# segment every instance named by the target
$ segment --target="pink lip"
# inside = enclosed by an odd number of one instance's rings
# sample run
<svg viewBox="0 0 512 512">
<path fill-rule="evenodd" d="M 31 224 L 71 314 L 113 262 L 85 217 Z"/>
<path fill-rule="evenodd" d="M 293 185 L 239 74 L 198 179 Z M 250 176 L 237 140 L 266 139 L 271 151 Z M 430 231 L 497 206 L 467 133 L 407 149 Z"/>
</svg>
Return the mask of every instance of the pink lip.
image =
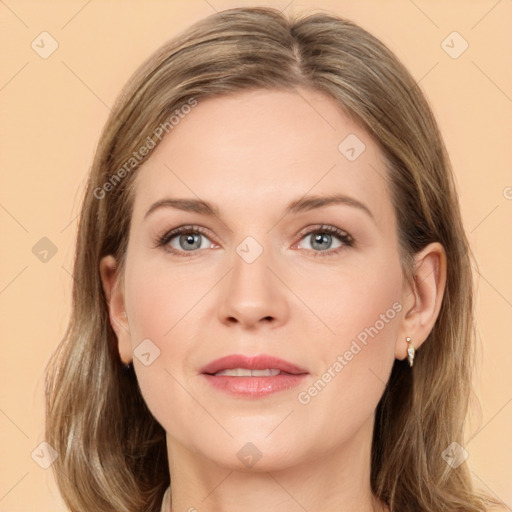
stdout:
<svg viewBox="0 0 512 512">
<path fill-rule="evenodd" d="M 282 372 L 295 375 L 309 373 L 304 369 L 299 367 L 287 361 L 268 355 L 264 354 L 256 356 L 247 356 L 239 354 L 233 354 L 210 362 L 200 370 L 200 373 L 213 374 L 226 369 L 243 368 L 254 370 L 271 369 L 278 369 Z"/>
<path fill-rule="evenodd" d="M 287 361 L 268 355 L 261 355 L 252 357 L 236 354 L 212 361 L 200 370 L 208 382 L 215 388 L 233 396 L 245 398 L 257 398 L 284 390 L 288 390 L 300 384 L 308 374 L 307 370 L 299 367 Z M 279 369 L 282 373 L 274 376 L 256 377 L 242 377 L 221 375 L 216 377 L 214 374 L 223 370 L 232 368 L 261 369 Z"/>
</svg>

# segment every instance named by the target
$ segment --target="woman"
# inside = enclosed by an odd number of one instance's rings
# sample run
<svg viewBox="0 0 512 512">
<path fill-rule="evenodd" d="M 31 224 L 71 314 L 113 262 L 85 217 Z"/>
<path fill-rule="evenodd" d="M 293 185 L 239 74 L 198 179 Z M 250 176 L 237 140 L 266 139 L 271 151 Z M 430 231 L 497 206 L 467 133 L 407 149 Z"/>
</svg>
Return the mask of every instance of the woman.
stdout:
<svg viewBox="0 0 512 512">
<path fill-rule="evenodd" d="M 48 372 L 46 439 L 60 454 L 53 466 L 64 499 L 72 511 L 287 510 L 424 512 L 439 511 L 484 511 L 497 502 L 474 491 L 465 459 L 463 429 L 469 402 L 474 338 L 470 252 L 462 225 L 449 160 L 432 112 L 412 77 L 382 43 L 355 24 L 332 15 L 318 14 L 289 19 L 273 8 L 241 8 L 220 12 L 195 24 L 148 59 L 126 84 L 100 139 L 82 208 L 75 260 L 72 317 L 64 339 L 54 355 Z"/>
</svg>

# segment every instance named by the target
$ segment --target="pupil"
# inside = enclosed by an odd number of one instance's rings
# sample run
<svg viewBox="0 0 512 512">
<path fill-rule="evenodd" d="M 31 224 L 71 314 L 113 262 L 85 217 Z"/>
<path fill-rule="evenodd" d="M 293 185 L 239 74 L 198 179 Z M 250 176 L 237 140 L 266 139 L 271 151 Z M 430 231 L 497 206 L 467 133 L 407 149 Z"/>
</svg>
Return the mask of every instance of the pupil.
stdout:
<svg viewBox="0 0 512 512">
<path fill-rule="evenodd" d="M 199 237 L 199 235 L 193 234 L 188 234 L 186 235 L 182 235 L 181 240 L 183 244 L 184 245 L 189 244 L 194 245 L 194 240 Z M 197 248 L 200 246 L 200 242 L 199 245 L 197 247 L 193 247 L 193 248 Z M 197 241 L 196 244 L 197 246 Z"/>
<path fill-rule="evenodd" d="M 332 236 L 330 235 L 322 234 L 313 235 L 315 240 L 313 246 L 318 243 L 319 244 L 322 242 L 327 242 L 329 241 L 328 237 Z M 326 247 L 325 245 L 323 246 L 319 245 L 319 248 L 331 247 L 329 242 Z"/>
</svg>

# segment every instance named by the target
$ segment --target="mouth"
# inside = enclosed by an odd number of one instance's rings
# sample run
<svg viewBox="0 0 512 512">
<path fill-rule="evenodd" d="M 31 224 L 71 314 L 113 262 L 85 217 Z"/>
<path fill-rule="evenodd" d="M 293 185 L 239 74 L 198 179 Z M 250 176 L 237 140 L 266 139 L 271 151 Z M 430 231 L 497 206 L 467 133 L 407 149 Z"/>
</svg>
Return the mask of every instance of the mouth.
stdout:
<svg viewBox="0 0 512 512">
<path fill-rule="evenodd" d="M 253 370 L 245 368 L 235 368 L 231 369 L 225 369 L 215 373 L 212 375 L 217 376 L 224 375 L 236 377 L 269 377 L 284 374 L 292 375 L 291 374 L 280 370 L 275 368 L 269 369 L 263 369 Z"/>
<path fill-rule="evenodd" d="M 249 356 L 234 354 L 211 362 L 200 370 L 206 381 L 216 389 L 233 396 L 244 398 L 257 398 L 281 391 L 289 390 L 300 384 L 309 373 L 307 370 L 287 361 L 269 355 Z"/>
</svg>

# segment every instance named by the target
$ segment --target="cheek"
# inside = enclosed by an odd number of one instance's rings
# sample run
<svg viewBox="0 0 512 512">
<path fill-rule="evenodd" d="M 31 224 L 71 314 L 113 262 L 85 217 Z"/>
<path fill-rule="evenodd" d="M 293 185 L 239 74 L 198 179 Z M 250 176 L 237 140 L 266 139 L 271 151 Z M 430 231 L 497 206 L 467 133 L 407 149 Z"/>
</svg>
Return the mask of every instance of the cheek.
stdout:
<svg viewBox="0 0 512 512">
<path fill-rule="evenodd" d="M 133 323 L 132 338 L 132 343 L 147 337 L 159 342 L 161 348 L 176 336 L 176 332 L 184 325 L 190 322 L 195 312 L 195 308 L 208 290 L 208 283 L 200 279 L 195 279 L 191 273 L 178 268 L 174 269 L 159 260 L 150 260 L 142 255 L 135 254 L 127 270 L 126 300 L 131 326 Z"/>
<path fill-rule="evenodd" d="M 193 314 L 193 307 L 200 297 L 179 274 L 139 260 L 139 265 L 134 257 L 131 265 L 127 266 L 126 277 L 126 309 L 129 317 L 131 342 L 134 353 L 133 362 L 140 388 L 147 406 L 158 421 L 162 424 L 166 424 L 165 415 L 169 410 L 188 410 L 187 396 L 183 391 L 183 362 L 188 360 L 193 347 L 186 341 L 190 338 L 182 330 L 190 320 L 186 313 Z M 180 422 L 181 418 L 176 416 L 176 422 Z"/>
<path fill-rule="evenodd" d="M 339 351 L 348 349 L 352 340 L 357 339 L 363 344 L 373 338 L 381 343 L 366 343 L 365 357 L 393 344 L 399 314 L 402 308 L 400 303 L 402 291 L 402 270 L 398 259 L 391 254 L 378 258 L 372 256 L 338 269 L 330 268 L 314 275 L 310 273 L 308 278 L 302 278 L 295 283 L 294 291 L 306 304 L 314 315 L 308 315 L 310 327 L 315 330 L 315 339 L 323 348 L 322 352 L 331 356 Z"/>
<path fill-rule="evenodd" d="M 309 414 L 322 416 L 329 415 L 329 419 L 325 421 L 326 437 L 340 435 L 340 425 L 344 426 L 345 434 L 354 433 L 364 420 L 373 413 L 383 392 L 394 361 L 394 350 L 402 307 L 401 303 L 402 275 L 400 264 L 389 259 L 387 265 L 362 268 L 332 281 L 332 286 L 324 287 L 323 302 L 316 298 L 316 304 L 323 320 L 335 334 L 317 337 L 315 354 L 321 354 L 317 359 L 316 372 L 310 386 L 301 390 L 297 400 Z"/>
</svg>

